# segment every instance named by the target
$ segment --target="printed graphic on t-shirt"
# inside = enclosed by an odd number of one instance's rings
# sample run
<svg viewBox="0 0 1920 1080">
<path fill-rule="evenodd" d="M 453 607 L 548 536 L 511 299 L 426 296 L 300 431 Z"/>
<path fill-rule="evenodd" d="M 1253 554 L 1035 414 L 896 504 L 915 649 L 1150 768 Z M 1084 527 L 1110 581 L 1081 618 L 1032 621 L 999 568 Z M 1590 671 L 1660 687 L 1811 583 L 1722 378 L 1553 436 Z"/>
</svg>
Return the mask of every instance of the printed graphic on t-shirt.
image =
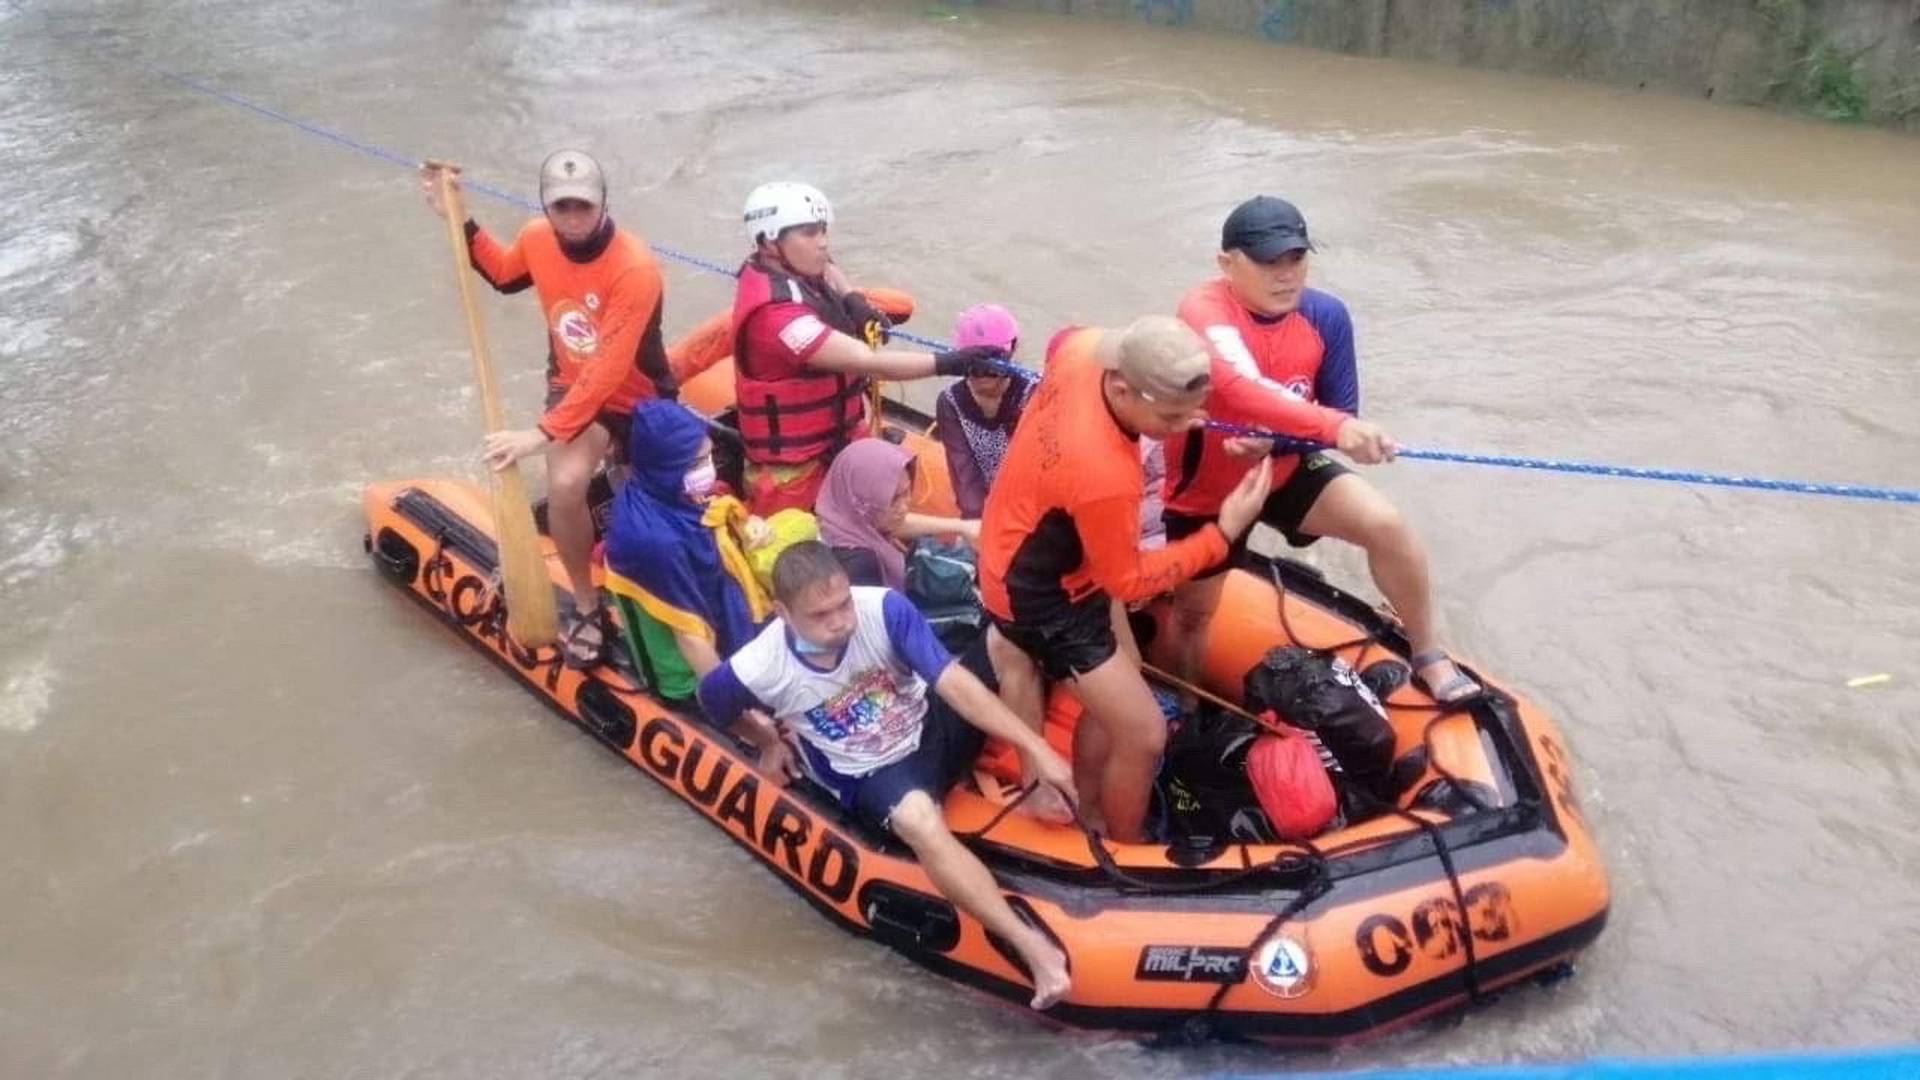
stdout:
<svg viewBox="0 0 1920 1080">
<path fill-rule="evenodd" d="M 912 732 L 919 718 L 917 713 L 902 696 L 892 670 L 884 666 L 869 669 L 838 695 L 808 710 L 802 715 L 819 738 L 833 744 L 839 753 L 859 757 L 880 757 Z"/>
</svg>

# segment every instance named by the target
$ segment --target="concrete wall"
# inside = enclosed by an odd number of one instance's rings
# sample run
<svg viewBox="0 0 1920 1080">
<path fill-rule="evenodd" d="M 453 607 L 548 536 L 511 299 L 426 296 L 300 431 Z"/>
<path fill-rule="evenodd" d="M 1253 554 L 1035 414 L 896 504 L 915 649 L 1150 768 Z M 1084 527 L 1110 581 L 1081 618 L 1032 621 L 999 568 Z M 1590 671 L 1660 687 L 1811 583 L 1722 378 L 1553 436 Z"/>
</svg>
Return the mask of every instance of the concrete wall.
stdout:
<svg viewBox="0 0 1920 1080">
<path fill-rule="evenodd" d="M 1275 42 L 1348 52 L 1580 78 L 1680 92 L 1743 104 L 1766 104 L 1842 120 L 1864 120 L 1920 131 L 1920 0 L 1003 0 L 986 0 L 982 5 L 1114 17 L 1260 37 Z"/>
</svg>

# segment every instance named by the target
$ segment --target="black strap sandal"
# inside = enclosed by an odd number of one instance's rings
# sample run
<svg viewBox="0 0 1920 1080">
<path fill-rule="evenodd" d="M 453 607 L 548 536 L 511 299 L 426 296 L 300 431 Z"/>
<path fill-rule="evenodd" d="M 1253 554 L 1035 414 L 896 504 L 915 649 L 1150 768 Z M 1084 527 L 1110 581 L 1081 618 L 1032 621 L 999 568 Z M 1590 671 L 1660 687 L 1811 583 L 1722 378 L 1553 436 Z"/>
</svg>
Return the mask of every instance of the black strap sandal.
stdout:
<svg viewBox="0 0 1920 1080">
<path fill-rule="evenodd" d="M 568 667 L 577 670 L 589 670 L 605 664 L 618 629 L 607 606 L 603 604 L 590 616 L 576 618 L 562 639 L 561 646 L 563 661 Z M 589 630 L 597 633 L 597 641 L 589 636 Z"/>
</svg>

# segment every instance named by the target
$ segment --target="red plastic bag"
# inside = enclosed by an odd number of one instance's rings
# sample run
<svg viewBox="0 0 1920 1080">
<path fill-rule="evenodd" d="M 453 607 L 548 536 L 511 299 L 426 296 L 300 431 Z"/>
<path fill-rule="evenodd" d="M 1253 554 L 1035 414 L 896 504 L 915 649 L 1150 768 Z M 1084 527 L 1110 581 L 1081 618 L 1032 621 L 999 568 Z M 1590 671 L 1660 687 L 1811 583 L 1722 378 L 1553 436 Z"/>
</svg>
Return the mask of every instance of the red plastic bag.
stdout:
<svg viewBox="0 0 1920 1080">
<path fill-rule="evenodd" d="M 1313 745 L 1302 732 L 1261 734 L 1247 754 L 1246 769 L 1261 808 L 1279 837 L 1290 840 L 1308 839 L 1325 829 L 1337 813 L 1337 801 L 1332 783 Z"/>
</svg>

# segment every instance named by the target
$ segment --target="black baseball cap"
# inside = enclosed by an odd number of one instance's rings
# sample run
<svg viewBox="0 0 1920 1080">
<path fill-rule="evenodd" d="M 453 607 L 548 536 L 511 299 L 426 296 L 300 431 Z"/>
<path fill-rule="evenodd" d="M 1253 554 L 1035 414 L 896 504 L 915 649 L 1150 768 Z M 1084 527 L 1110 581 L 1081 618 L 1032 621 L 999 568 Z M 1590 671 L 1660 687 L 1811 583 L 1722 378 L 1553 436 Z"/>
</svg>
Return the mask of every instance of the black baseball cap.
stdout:
<svg viewBox="0 0 1920 1080">
<path fill-rule="evenodd" d="M 1255 261 L 1267 263 L 1296 250 L 1314 250 L 1301 212 L 1291 202 L 1275 197 L 1262 195 L 1246 200 L 1234 209 L 1223 225 L 1221 247 L 1223 251 L 1242 250 Z"/>
</svg>

